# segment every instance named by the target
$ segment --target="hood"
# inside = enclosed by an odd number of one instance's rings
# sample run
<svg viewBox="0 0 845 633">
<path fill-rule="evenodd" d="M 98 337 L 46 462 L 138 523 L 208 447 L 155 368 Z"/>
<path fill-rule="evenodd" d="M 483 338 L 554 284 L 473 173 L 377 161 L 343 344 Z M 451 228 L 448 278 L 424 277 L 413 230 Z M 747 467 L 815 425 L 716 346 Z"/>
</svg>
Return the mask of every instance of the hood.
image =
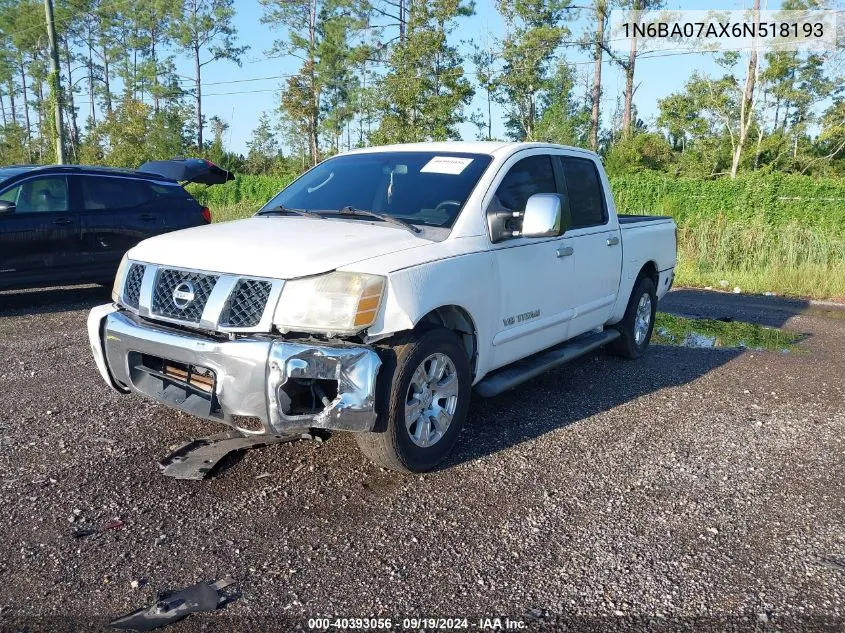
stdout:
<svg viewBox="0 0 845 633">
<path fill-rule="evenodd" d="M 323 273 L 364 260 L 432 243 L 401 228 L 388 225 L 375 225 L 363 220 L 319 219 L 299 217 L 267 216 L 214 224 L 168 233 L 145 240 L 129 251 L 129 259 L 155 264 L 229 274 L 288 279 Z"/>
</svg>

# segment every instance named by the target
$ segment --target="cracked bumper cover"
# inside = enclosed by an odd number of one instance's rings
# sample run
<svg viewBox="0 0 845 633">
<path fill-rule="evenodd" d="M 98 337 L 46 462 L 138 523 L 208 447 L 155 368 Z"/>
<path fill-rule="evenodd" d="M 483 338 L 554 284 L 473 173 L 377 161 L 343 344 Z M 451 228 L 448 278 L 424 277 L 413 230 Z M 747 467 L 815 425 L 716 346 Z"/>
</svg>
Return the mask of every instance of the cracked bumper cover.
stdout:
<svg viewBox="0 0 845 633">
<path fill-rule="evenodd" d="M 381 362 L 375 351 L 368 346 L 292 341 L 266 336 L 224 340 L 150 323 L 114 305 L 106 305 L 93 308 L 88 316 L 88 333 L 96 365 L 104 381 L 115 390 L 123 393 L 135 391 L 179 410 L 238 428 L 237 416 L 260 418 L 263 433 L 278 434 L 309 428 L 351 431 L 372 431 L 376 420 L 375 403 L 376 378 Z M 307 383 L 312 380 L 337 382 L 337 395 L 318 412 L 295 416 L 285 409 L 285 388 L 292 382 Z M 151 357 L 212 370 L 215 376 L 213 389 L 207 394 L 180 383 L 147 366 Z"/>
</svg>

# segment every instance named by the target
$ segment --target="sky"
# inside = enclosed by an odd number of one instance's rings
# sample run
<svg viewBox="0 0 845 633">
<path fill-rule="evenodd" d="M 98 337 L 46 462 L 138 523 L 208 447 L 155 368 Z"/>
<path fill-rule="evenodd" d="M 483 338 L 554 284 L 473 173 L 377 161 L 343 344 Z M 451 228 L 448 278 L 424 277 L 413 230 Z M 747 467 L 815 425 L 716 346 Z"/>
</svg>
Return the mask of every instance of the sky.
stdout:
<svg viewBox="0 0 845 633">
<path fill-rule="evenodd" d="M 277 112 L 280 88 L 284 80 L 279 76 L 295 72 L 301 63 L 295 58 L 266 59 L 275 39 L 285 34 L 260 23 L 263 9 L 257 0 L 236 0 L 235 24 L 241 43 L 250 46 L 240 67 L 230 62 L 216 62 L 205 67 L 203 79 L 203 107 L 206 120 L 216 115 L 230 125 L 223 142 L 229 150 L 246 154 L 248 142 L 262 112 Z M 638 85 L 634 100 L 639 118 L 652 125 L 657 113 L 658 100 L 680 89 L 695 70 L 710 74 L 719 72 L 711 54 L 662 55 L 651 59 L 638 57 L 635 81 Z M 458 32 L 452 35 L 453 43 L 470 39 L 483 42 L 486 38 L 494 40 L 504 35 L 504 23 L 495 9 L 495 0 L 476 0 L 475 16 L 460 19 Z M 624 75 L 617 65 L 606 62 L 603 66 L 603 119 L 606 125 L 624 91 Z M 666 9 L 745 9 L 750 3 L 739 0 L 668 0 Z M 564 57 L 575 65 L 582 79 L 592 79 L 592 64 L 586 52 L 569 47 L 561 50 Z M 464 141 L 476 139 L 477 127 L 467 122 L 459 128 Z M 478 91 L 467 110 L 467 114 L 485 107 L 483 91 Z M 493 113 L 493 136 L 505 138 L 497 107 Z M 573 35 L 580 35 L 587 25 L 586 18 L 581 18 L 568 25 Z M 177 73 L 191 75 L 193 66 L 186 60 L 177 60 Z M 770 3 L 769 8 L 776 9 L 779 3 Z M 474 70 L 467 64 L 465 71 Z"/>
</svg>

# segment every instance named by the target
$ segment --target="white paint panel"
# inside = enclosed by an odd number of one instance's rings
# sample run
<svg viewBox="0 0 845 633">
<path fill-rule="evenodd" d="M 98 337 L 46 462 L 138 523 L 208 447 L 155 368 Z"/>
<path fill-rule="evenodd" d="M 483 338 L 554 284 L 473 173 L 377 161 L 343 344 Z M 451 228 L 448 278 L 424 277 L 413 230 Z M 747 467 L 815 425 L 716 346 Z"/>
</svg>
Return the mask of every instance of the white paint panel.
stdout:
<svg viewBox="0 0 845 633">
<path fill-rule="evenodd" d="M 288 279 L 327 272 L 342 266 L 390 253 L 395 253 L 432 243 L 427 240 L 412 234 L 403 228 L 387 225 L 376 225 L 360 221 L 314 219 L 301 217 L 269 216 L 215 224 L 168 233 L 145 240 L 129 251 L 129 259 L 162 265 L 231 274 Z"/>
<path fill-rule="evenodd" d="M 673 269 L 676 264 L 675 237 L 675 226 L 672 220 L 668 219 L 664 221 L 655 221 L 621 225 L 621 238 L 623 250 L 623 272 L 617 299 L 608 322 L 612 324 L 622 319 L 636 279 L 643 266 L 650 261 L 654 262 L 659 272 Z"/>
<path fill-rule="evenodd" d="M 495 315 L 495 304 L 498 299 L 499 288 L 491 274 L 492 266 L 490 252 L 480 252 L 431 262 L 396 271 L 388 275 L 388 284 L 382 310 L 374 325 L 367 331 L 371 337 L 410 329 L 423 317 L 434 309 L 446 306 L 457 306 L 464 310 L 470 317 L 476 330 L 478 349 L 476 381 L 483 377 L 489 366 L 489 352 L 493 334 L 491 315 Z"/>
</svg>

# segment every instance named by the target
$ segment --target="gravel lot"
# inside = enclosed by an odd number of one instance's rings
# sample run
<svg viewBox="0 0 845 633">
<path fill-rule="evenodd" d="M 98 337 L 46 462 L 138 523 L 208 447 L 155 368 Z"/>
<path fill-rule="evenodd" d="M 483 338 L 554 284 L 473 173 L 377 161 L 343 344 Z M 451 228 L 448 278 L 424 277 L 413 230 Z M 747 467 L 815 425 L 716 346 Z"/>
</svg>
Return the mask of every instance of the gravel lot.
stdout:
<svg viewBox="0 0 845 633">
<path fill-rule="evenodd" d="M 0 294 L 0 476 L 0 626 L 7 630 L 97 630 L 113 617 L 151 603 L 157 591 L 230 574 L 237 579 L 238 599 L 216 613 L 191 616 L 168 631 L 303 629 L 311 616 L 391 617 L 400 631 L 403 617 L 483 617 L 511 617 L 532 630 L 730 628 L 822 629 L 845 623 L 845 454 L 845 317 L 843 311 L 794 302 L 682 290 L 673 292 L 661 307 L 681 314 L 733 318 L 783 326 L 808 334 L 799 354 L 652 347 L 645 357 L 632 363 L 596 353 L 493 400 L 475 399 L 458 452 L 441 472 L 407 478 L 365 462 L 350 438 L 338 434 L 323 445 L 307 442 L 269 447 L 229 459 L 216 477 L 196 483 L 161 477 L 156 462 L 173 445 L 220 429 L 133 396 L 118 396 L 107 391 L 93 366 L 83 328 L 88 307 L 108 300 L 108 291 L 96 287 Z M 102 526 L 117 517 L 124 527 L 74 539 L 74 529 Z"/>
</svg>

